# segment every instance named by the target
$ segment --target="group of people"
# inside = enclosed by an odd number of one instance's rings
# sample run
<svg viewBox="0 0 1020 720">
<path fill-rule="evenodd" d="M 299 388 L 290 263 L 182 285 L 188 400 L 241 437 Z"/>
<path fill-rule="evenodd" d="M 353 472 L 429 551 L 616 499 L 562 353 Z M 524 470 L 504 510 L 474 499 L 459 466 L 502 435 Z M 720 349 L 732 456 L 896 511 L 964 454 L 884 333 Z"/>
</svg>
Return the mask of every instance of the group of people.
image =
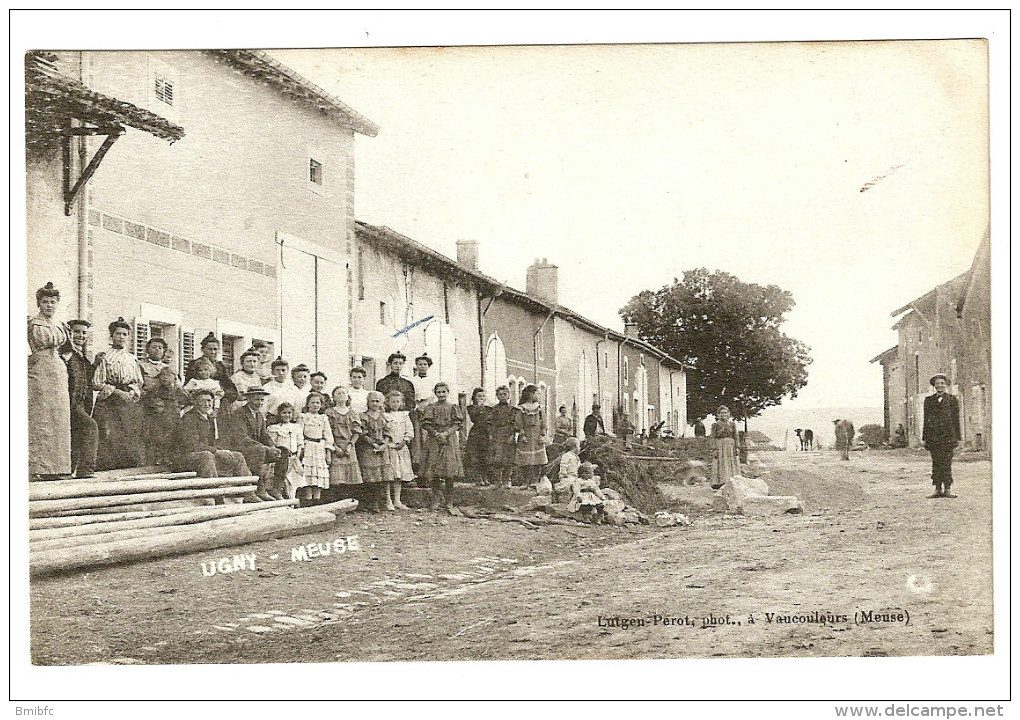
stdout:
<svg viewBox="0 0 1020 720">
<path fill-rule="evenodd" d="M 401 501 L 401 485 L 418 480 L 433 487 L 434 504 L 452 506 L 453 481 L 466 477 L 479 485 L 536 485 L 548 466 L 546 419 L 535 384 L 524 387 L 518 405 L 511 405 L 508 386 L 496 388 L 496 404 L 488 405 L 485 389 L 474 389 L 467 410 L 471 430 L 448 385 L 428 376 L 433 361 L 425 353 L 415 359 L 412 379 L 401 375 L 407 358 L 397 351 L 387 359 L 388 374 L 371 390 L 365 388 L 366 371 L 357 365 L 350 370 L 349 384 L 340 384 L 327 394 L 327 376 L 300 363 L 292 368 L 281 356 L 271 361 L 269 346 L 258 343 L 240 355 L 240 369 L 231 375 L 219 357 L 220 343 L 212 332 L 201 341 L 201 355 L 188 363 L 182 381 L 177 375 L 169 345 L 160 337 L 149 338 L 141 361 L 128 349 L 132 327 L 120 317 L 108 325 L 110 348 L 90 359 L 86 348 L 92 323 L 78 318 L 65 324 L 54 319 L 61 294 L 50 282 L 35 293 L 39 313 L 28 320 L 29 466 L 34 479 L 91 478 L 96 471 L 160 464 L 206 476 L 259 476 L 255 500 L 299 497 L 315 502 L 327 487 L 372 484 L 380 489 L 369 498 L 369 505 L 390 510 L 407 508 Z M 936 393 L 925 400 L 923 441 L 932 454 L 933 497 L 952 497 L 951 455 L 960 440 L 959 401 L 947 392 L 948 379 L 940 373 L 930 379 Z M 719 407 L 710 435 L 717 440 L 716 477 L 720 485 L 739 472 L 736 428 L 727 407 Z M 564 405 L 555 420 L 554 444 L 563 449 L 574 431 Z M 597 403 L 582 425 L 587 437 L 606 433 Z M 619 425 L 626 447 L 634 430 L 624 414 Z"/>
<path fill-rule="evenodd" d="M 230 374 L 219 356 L 220 344 L 213 332 L 200 341 L 201 354 L 186 365 L 183 380 L 177 374 L 169 345 L 160 337 L 149 338 L 141 360 L 128 349 L 132 327 L 121 317 L 109 324 L 109 348 L 90 359 L 87 344 L 92 325 L 87 320 L 56 321 L 59 291 L 50 283 L 35 294 L 40 313 L 28 322 L 30 472 L 35 479 L 90 478 L 96 471 L 151 465 L 170 465 L 174 471 L 192 471 L 203 477 L 258 475 L 259 482 L 252 501 L 299 497 L 314 502 L 329 487 L 373 484 L 379 492 L 368 492 L 367 505 L 390 510 L 407 508 L 401 501 L 401 485 L 415 481 L 433 486 L 434 505 L 452 506 L 453 482 L 466 476 L 480 484 L 534 483 L 547 465 L 545 416 L 534 384 L 523 389 L 518 406 L 511 405 L 508 386 L 496 388 L 496 405 L 488 405 L 485 390 L 475 388 L 467 412 L 472 424 L 468 433 L 464 412 L 445 383 L 428 376 L 434 361 L 425 353 L 415 359 L 412 378 L 402 375 L 407 358 L 397 351 L 387 359 L 388 374 L 368 390 L 364 367 L 352 367 L 348 380 L 327 391 L 328 376 L 300 364 L 293 367 L 281 357 L 272 360 L 269 346 L 257 343 L 240 355 L 238 371 Z"/>
</svg>

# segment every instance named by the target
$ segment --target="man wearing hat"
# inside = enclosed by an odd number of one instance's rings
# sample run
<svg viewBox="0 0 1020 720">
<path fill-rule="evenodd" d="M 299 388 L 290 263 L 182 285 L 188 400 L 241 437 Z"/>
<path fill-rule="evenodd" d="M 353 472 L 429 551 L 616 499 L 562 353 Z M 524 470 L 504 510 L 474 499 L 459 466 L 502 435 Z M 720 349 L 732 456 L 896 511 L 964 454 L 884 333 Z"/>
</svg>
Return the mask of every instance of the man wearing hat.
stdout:
<svg viewBox="0 0 1020 720">
<path fill-rule="evenodd" d="M 67 367 L 70 401 L 71 465 L 73 473 L 79 478 L 93 477 L 95 472 L 98 442 L 98 425 L 92 417 L 94 399 L 92 387 L 94 366 L 87 354 L 87 339 L 91 323 L 82 319 L 75 319 L 68 323 L 70 334 L 68 341 L 58 350 Z"/>
<path fill-rule="evenodd" d="M 590 438 L 596 435 L 605 435 L 606 432 L 604 422 L 600 412 L 600 405 L 596 403 L 592 405 L 591 412 L 585 419 L 582 427 L 586 438 Z"/>
<path fill-rule="evenodd" d="M 270 466 L 281 459 L 281 453 L 274 445 L 272 437 L 267 432 L 266 421 L 262 408 L 269 394 L 263 387 L 251 387 L 244 393 L 245 405 L 234 411 L 228 419 L 227 444 L 229 448 L 242 454 L 251 472 L 260 476 L 256 496 L 261 500 L 273 500 L 266 490 L 267 483 L 274 477 L 275 467 Z"/>
<path fill-rule="evenodd" d="M 935 393 L 925 398 L 923 409 L 923 421 L 922 442 L 931 455 L 932 463 L 932 482 L 936 490 L 929 498 L 955 498 L 950 489 L 953 482 L 951 467 L 954 451 L 961 440 L 959 401 L 956 396 L 948 393 L 949 380 L 945 374 L 939 373 L 930 377 L 930 384 L 935 388 Z"/>
<path fill-rule="evenodd" d="M 404 409 L 410 409 L 416 407 L 416 392 L 414 384 L 406 378 L 401 376 L 401 372 L 407 357 L 398 351 L 390 355 L 386 362 L 390 373 L 376 382 L 376 390 L 386 395 L 393 390 L 401 392 L 404 398 Z"/>
<path fill-rule="evenodd" d="M 174 446 L 176 454 L 172 465 L 175 471 L 194 471 L 201 477 L 242 477 L 250 475 L 249 468 L 242 453 L 224 449 L 216 418 L 213 413 L 214 397 L 212 391 L 201 389 L 194 392 L 192 397 L 194 404 L 191 410 L 184 414 L 177 429 Z"/>
</svg>

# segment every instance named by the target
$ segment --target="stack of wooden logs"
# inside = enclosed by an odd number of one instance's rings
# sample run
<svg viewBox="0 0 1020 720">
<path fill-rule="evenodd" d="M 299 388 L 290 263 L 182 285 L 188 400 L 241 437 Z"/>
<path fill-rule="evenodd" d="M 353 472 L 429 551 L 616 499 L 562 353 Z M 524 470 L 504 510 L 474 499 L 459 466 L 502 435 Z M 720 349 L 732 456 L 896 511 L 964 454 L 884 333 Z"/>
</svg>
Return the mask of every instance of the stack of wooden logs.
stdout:
<svg viewBox="0 0 1020 720">
<path fill-rule="evenodd" d="M 240 503 L 241 498 L 255 493 L 256 477 L 197 478 L 195 473 L 154 472 L 100 473 L 96 479 L 30 482 L 29 493 L 30 573 L 33 577 L 232 546 L 321 530 L 332 526 L 339 515 L 354 509 L 358 502 L 349 500 L 297 510 L 298 500 Z"/>
</svg>

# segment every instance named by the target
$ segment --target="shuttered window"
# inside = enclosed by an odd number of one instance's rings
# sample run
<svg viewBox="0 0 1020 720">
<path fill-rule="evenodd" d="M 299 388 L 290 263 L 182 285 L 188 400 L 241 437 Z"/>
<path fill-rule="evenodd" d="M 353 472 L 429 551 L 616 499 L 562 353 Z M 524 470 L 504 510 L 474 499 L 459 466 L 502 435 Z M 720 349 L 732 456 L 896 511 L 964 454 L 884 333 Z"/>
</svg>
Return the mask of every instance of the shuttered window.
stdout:
<svg viewBox="0 0 1020 720">
<path fill-rule="evenodd" d="M 195 339 L 195 333 L 192 331 L 186 331 L 182 333 L 182 346 L 181 351 L 182 361 L 185 366 L 194 359 Z"/>
<path fill-rule="evenodd" d="M 154 91 L 156 99 L 172 107 L 174 104 L 174 85 L 172 81 L 160 75 L 154 76 Z"/>
<path fill-rule="evenodd" d="M 145 346 L 150 336 L 150 327 L 147 321 L 135 319 L 135 342 L 134 353 L 138 359 L 143 359 L 145 356 Z"/>
</svg>

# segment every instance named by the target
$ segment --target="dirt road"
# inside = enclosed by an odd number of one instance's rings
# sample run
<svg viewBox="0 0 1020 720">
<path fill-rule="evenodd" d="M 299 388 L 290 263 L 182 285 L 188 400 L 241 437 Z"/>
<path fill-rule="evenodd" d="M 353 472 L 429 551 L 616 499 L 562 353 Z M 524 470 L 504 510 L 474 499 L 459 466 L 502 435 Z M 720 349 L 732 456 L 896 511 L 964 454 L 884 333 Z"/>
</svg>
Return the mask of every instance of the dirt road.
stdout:
<svg viewBox="0 0 1020 720">
<path fill-rule="evenodd" d="M 914 655 L 984 654 L 992 651 L 991 526 L 991 470 L 986 461 L 955 463 L 957 499 L 927 500 L 927 456 L 906 451 L 856 454 L 849 464 L 823 452 L 764 455 L 776 494 L 797 491 L 806 498 L 806 513 L 767 518 L 707 514 L 686 528 L 545 527 L 532 531 L 516 524 L 442 516 L 431 512 L 350 516 L 330 532 L 32 582 L 32 655 L 36 664 L 313 662 L 386 660 Z"/>
</svg>

